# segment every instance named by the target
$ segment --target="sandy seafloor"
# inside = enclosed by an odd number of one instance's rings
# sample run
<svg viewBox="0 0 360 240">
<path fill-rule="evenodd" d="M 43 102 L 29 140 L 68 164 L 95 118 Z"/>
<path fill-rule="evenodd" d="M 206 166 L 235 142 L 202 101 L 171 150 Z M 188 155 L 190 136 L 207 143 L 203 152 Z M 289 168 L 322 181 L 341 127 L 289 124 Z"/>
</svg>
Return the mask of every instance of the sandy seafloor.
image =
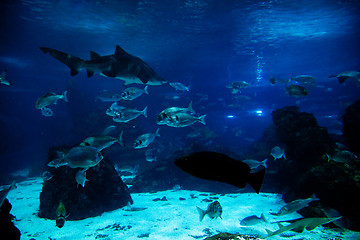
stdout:
<svg viewBox="0 0 360 240">
<path fill-rule="evenodd" d="M 276 212 L 285 204 L 279 194 L 259 193 L 250 193 L 228 194 L 224 195 L 184 190 L 171 190 L 152 193 L 141 193 L 131 194 L 134 201 L 133 208 L 147 208 L 141 211 L 125 211 L 125 208 L 104 213 L 100 216 L 76 221 L 67 221 L 62 229 L 55 226 L 55 221 L 37 217 L 39 206 L 39 197 L 43 183 L 41 178 L 33 178 L 16 184 L 18 188 L 13 190 L 9 193 L 8 198 L 13 207 L 11 213 L 16 216 L 15 224 L 21 231 L 21 239 L 52 240 L 99 239 L 107 240 L 112 239 L 177 239 L 181 240 L 192 239 L 203 239 L 208 236 L 223 232 L 261 236 L 266 235 L 265 229 L 278 230 L 277 224 L 263 223 L 249 227 L 241 227 L 238 220 L 251 215 L 264 213 L 269 222 L 298 218 L 302 216 L 297 213 L 290 214 L 280 217 L 272 216 L 269 212 Z M 305 231 L 299 235 L 290 231 L 282 236 L 277 235 L 268 239 L 360 239 L 360 233 L 347 230 L 326 228 L 321 226 L 312 231 Z M 205 210 L 209 203 L 204 201 L 204 199 L 218 200 L 223 208 L 222 218 L 212 219 L 206 216 L 200 223 L 196 205 Z M 166 197 L 167 201 L 152 201 L 157 198 L 162 198 Z M 185 200 L 178 199 L 185 198 Z"/>
</svg>

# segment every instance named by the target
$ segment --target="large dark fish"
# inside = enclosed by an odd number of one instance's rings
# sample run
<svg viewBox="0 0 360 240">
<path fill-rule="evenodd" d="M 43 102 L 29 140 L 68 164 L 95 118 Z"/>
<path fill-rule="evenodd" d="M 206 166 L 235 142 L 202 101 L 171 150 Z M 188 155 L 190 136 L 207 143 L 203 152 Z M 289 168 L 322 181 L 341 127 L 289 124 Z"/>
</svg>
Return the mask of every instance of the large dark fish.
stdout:
<svg viewBox="0 0 360 240">
<path fill-rule="evenodd" d="M 184 171 L 196 177 L 208 180 L 217 181 L 227 183 L 243 189 L 248 182 L 256 192 L 259 194 L 265 174 L 265 168 L 255 173 L 250 173 L 251 169 L 246 163 L 236 160 L 225 155 L 220 153 L 207 151 L 193 153 L 187 156 L 182 157 L 175 160 L 175 164 Z"/>
</svg>

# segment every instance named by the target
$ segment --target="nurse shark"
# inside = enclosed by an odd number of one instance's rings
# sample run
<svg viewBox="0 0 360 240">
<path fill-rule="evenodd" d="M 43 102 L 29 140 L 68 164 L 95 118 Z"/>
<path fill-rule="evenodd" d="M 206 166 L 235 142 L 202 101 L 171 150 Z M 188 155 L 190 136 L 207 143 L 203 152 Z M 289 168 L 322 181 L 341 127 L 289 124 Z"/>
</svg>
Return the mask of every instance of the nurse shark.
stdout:
<svg viewBox="0 0 360 240">
<path fill-rule="evenodd" d="M 90 51 L 91 60 L 84 60 L 75 56 L 53 49 L 45 47 L 39 47 L 44 53 L 48 53 L 53 57 L 68 66 L 71 71 L 71 76 L 78 74 L 81 70 L 86 69 L 88 78 L 97 73 L 101 75 L 113 78 L 117 78 L 125 81 L 124 85 L 135 83 L 153 85 L 160 85 L 167 82 L 163 78 L 158 75 L 148 64 L 139 58 L 128 53 L 117 44 L 115 52 L 113 55 L 108 55 L 102 56 L 92 51 Z"/>
</svg>

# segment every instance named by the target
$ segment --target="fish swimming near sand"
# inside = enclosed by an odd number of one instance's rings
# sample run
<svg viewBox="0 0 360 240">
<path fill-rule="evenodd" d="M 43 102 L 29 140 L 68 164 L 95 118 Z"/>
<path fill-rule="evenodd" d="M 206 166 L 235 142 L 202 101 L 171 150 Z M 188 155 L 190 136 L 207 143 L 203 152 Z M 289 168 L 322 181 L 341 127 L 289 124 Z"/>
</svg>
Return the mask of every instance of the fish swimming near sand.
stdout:
<svg viewBox="0 0 360 240">
<path fill-rule="evenodd" d="M 202 208 L 197 207 L 197 210 L 199 214 L 199 218 L 200 222 L 202 221 L 205 215 L 207 215 L 212 219 L 219 217 L 222 219 L 221 214 L 222 216 L 222 207 L 218 201 L 213 201 L 215 202 L 210 203 L 207 208 L 206 210 L 200 209 Z"/>
<path fill-rule="evenodd" d="M 15 181 L 13 181 L 10 186 L 0 191 L 0 207 L 1 207 L 9 192 L 13 189 L 17 188 L 16 183 L 15 185 Z"/>
<path fill-rule="evenodd" d="M 314 194 L 309 198 L 305 199 L 301 199 L 295 200 L 287 204 L 283 207 L 280 209 L 278 213 L 272 213 L 270 214 L 280 216 L 295 212 L 303 208 L 308 206 L 310 202 L 314 201 L 318 201 L 319 200 Z"/>
<path fill-rule="evenodd" d="M 86 170 L 88 169 L 81 169 L 83 170 L 79 170 L 76 174 L 75 179 L 77 183 L 77 186 L 79 186 L 79 185 L 83 187 L 85 187 L 85 182 L 90 180 L 86 179 Z"/>
<path fill-rule="evenodd" d="M 125 85 L 136 83 L 152 85 L 160 85 L 167 82 L 163 78 L 158 75 L 148 64 L 139 58 L 128 53 L 119 46 L 117 44 L 115 52 L 113 55 L 108 55 L 102 56 L 90 50 L 90 60 L 86 61 L 82 59 L 57 50 L 45 47 L 39 47 L 44 53 L 48 53 L 53 57 L 68 66 L 71 71 L 71 76 L 78 74 L 81 70 L 86 69 L 88 78 L 92 76 L 96 73 L 113 78 L 117 78 L 125 81 Z"/>
<path fill-rule="evenodd" d="M 56 225 L 58 228 L 62 228 L 64 225 L 66 221 L 66 218 L 70 215 L 66 215 L 66 211 L 65 206 L 62 202 L 60 202 L 57 208 L 55 213 L 56 215 Z"/>
<path fill-rule="evenodd" d="M 255 215 L 250 216 L 243 218 L 245 219 L 240 220 L 240 225 L 243 226 L 253 226 L 261 223 L 268 222 L 267 219 L 266 219 L 264 214 L 260 214 L 262 215 L 259 217 Z"/>
<path fill-rule="evenodd" d="M 181 169 L 186 172 L 196 177 L 208 180 L 222 182 L 230 184 L 239 188 L 244 188 L 248 182 L 256 192 L 259 193 L 262 185 L 265 174 L 265 168 L 255 173 L 251 173 L 251 168 L 245 163 L 234 159 L 226 155 L 220 153 L 208 151 L 204 151 L 202 152 L 196 152 L 186 156 L 179 158 L 175 160 L 175 164 Z"/>
</svg>

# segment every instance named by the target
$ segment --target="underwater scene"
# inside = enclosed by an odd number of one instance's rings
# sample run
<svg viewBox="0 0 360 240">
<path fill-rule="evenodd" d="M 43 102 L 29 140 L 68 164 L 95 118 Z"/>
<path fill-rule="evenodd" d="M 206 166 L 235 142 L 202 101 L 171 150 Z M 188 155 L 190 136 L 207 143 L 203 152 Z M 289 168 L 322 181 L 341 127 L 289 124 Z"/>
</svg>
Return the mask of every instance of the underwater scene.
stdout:
<svg viewBox="0 0 360 240">
<path fill-rule="evenodd" d="M 0 238 L 6 240 L 74 240 L 153 239 L 158 240 L 303 239 L 360 240 L 360 2 L 356 0 L 243 0 L 77 0 L 1 0 L 0 68 Z"/>
</svg>

